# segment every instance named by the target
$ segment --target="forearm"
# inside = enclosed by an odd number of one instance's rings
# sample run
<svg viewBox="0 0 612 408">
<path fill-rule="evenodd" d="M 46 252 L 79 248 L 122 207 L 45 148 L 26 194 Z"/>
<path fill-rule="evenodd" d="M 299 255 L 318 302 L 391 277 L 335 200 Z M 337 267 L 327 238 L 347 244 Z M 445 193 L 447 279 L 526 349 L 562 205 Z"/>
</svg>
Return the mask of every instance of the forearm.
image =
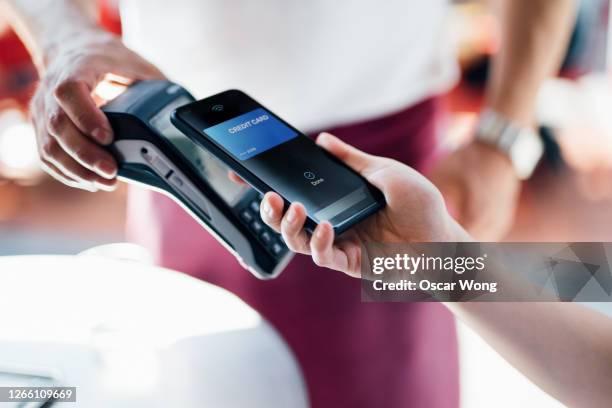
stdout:
<svg viewBox="0 0 612 408">
<path fill-rule="evenodd" d="M 593 407 L 607 407 L 612 399 L 612 324 L 609 318 L 577 304 L 545 303 L 469 303 L 447 304 L 459 318 L 463 320 L 491 345 L 508 361 L 545 391 L 568 406 Z"/>
<path fill-rule="evenodd" d="M 569 38 L 575 17 L 576 0 L 497 0 L 497 11 L 500 19 L 501 43 L 500 51 L 493 60 L 492 70 L 487 88 L 486 106 L 496 110 L 512 120 L 524 126 L 532 126 L 536 96 L 543 81 L 559 69 Z"/>
<path fill-rule="evenodd" d="M 27 47 L 39 71 L 43 71 L 49 57 L 57 48 L 71 40 L 77 40 L 87 33 L 100 31 L 96 24 L 95 10 L 96 0 L 4 0 L 2 4 L 10 23 Z"/>
</svg>

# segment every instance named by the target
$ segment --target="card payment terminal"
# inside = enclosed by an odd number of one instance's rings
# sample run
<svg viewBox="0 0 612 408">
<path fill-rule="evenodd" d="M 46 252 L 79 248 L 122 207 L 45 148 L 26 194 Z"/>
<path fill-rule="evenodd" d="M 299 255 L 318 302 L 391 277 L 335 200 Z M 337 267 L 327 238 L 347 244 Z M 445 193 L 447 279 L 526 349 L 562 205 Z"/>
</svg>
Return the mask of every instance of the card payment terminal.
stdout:
<svg viewBox="0 0 612 408">
<path fill-rule="evenodd" d="M 163 193 L 178 203 L 197 221 L 211 233 L 247 267 L 257 278 L 266 279 L 277 277 L 293 256 L 282 241 L 279 235 L 265 225 L 259 215 L 260 194 L 252 188 L 236 184 L 229 180 L 227 167 L 204 149 L 193 142 L 173 126 L 170 120 L 171 113 L 177 108 L 195 100 L 183 87 L 167 81 L 143 81 L 130 86 L 121 94 L 101 107 L 109 119 L 116 138 L 110 148 L 119 165 L 118 177 L 122 180 L 143 185 Z"/>
</svg>

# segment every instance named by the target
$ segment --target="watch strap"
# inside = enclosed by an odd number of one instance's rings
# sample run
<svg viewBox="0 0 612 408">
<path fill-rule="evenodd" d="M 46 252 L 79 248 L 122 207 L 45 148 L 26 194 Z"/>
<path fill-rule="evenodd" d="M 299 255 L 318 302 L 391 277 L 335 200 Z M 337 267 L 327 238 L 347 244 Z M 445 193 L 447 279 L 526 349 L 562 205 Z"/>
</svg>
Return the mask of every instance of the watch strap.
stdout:
<svg viewBox="0 0 612 408">
<path fill-rule="evenodd" d="M 544 152 L 544 146 L 542 141 L 538 134 L 531 129 L 520 126 L 511 121 L 501 114 L 491 109 L 486 109 L 481 115 L 477 125 L 475 134 L 476 140 L 483 142 L 497 149 L 506 155 L 511 161 L 517 176 L 522 180 L 529 178 L 535 169 Z"/>
</svg>

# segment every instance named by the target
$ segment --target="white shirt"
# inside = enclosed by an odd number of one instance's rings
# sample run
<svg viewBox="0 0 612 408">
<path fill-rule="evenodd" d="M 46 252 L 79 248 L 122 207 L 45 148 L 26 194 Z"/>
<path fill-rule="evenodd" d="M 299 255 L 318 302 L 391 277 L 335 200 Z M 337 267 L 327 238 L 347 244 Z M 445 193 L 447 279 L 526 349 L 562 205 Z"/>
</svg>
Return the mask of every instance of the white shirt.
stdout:
<svg viewBox="0 0 612 408">
<path fill-rule="evenodd" d="M 447 90 L 456 80 L 457 70 L 452 51 L 444 30 L 447 10 L 447 0 L 174 0 L 121 0 L 121 9 L 124 34 L 126 44 L 160 68 L 170 79 L 183 85 L 197 97 L 204 97 L 229 88 L 241 89 L 298 128 L 307 131 L 379 117 L 402 109 L 433 95 Z"/>
</svg>

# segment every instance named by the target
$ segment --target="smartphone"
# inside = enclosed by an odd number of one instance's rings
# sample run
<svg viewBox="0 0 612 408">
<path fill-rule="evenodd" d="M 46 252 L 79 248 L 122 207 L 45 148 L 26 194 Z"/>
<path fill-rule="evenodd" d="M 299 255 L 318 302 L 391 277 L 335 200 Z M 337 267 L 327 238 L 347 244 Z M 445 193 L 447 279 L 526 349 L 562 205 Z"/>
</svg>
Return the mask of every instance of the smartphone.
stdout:
<svg viewBox="0 0 612 408">
<path fill-rule="evenodd" d="M 172 114 L 172 123 L 196 143 L 211 152 L 253 187 L 261 193 L 275 191 L 285 200 L 285 206 L 293 202 L 299 202 L 304 205 L 307 215 L 305 228 L 311 232 L 321 221 L 329 221 L 338 235 L 342 233 L 383 207 L 385 203 L 382 193 L 356 172 L 315 144 L 313 140 L 303 134 L 246 94 L 238 90 L 230 90 L 178 108 Z"/>
</svg>

